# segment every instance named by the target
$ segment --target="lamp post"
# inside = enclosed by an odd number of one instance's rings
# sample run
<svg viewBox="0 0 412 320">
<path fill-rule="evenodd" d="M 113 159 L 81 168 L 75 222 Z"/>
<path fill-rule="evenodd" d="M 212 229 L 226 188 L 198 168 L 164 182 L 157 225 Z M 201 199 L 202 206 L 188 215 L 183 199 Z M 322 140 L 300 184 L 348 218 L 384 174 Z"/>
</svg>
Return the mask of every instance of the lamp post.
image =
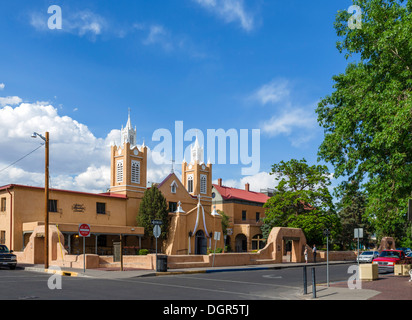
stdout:
<svg viewBox="0 0 412 320">
<path fill-rule="evenodd" d="M 30 136 L 33 138 L 40 137 L 45 143 L 45 219 L 45 229 L 44 252 L 44 268 L 48 270 L 49 264 L 49 206 L 49 150 L 49 132 L 45 132 L 45 137 L 35 132 Z"/>
</svg>

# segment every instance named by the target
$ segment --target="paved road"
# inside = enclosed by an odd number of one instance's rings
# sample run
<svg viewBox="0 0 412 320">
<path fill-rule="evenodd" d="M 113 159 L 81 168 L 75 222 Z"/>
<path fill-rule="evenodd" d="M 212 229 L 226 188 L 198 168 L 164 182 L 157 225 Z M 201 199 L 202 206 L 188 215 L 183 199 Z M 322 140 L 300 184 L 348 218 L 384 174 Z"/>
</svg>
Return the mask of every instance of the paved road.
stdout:
<svg viewBox="0 0 412 320">
<path fill-rule="evenodd" d="M 197 274 L 187 274 L 168 276 L 128 278 L 122 279 L 99 279 L 80 277 L 61 277 L 62 290 L 49 290 L 48 281 L 54 280 L 53 284 L 57 284 L 56 277 L 52 279 L 50 274 L 39 273 L 17 270 L 0 270 L 0 299 L 15 300 L 29 299 L 50 300 L 167 300 L 175 301 L 180 300 L 188 301 L 192 300 L 280 300 L 299 299 L 303 290 L 303 268 L 287 268 L 287 269 Z M 330 278 L 331 282 L 348 280 L 348 265 L 338 265 L 330 267 Z M 326 266 L 318 266 L 316 270 L 316 277 L 319 284 L 326 282 Z M 308 267 L 308 285 L 311 284 L 310 269 Z"/>
</svg>

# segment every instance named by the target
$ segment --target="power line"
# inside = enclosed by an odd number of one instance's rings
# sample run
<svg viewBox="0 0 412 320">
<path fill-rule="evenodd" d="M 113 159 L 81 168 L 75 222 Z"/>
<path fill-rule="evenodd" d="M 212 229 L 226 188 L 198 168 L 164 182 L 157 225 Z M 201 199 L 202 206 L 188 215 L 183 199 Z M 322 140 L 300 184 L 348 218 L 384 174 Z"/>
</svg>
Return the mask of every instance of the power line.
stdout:
<svg viewBox="0 0 412 320">
<path fill-rule="evenodd" d="M 0 170 L 0 174 L 1 173 L 9 168 L 13 166 L 17 163 L 24 159 L 39 149 L 43 146 L 44 146 L 44 144 L 43 142 L 40 146 L 30 152 L 14 162 L 8 166 L 3 169 Z"/>
</svg>

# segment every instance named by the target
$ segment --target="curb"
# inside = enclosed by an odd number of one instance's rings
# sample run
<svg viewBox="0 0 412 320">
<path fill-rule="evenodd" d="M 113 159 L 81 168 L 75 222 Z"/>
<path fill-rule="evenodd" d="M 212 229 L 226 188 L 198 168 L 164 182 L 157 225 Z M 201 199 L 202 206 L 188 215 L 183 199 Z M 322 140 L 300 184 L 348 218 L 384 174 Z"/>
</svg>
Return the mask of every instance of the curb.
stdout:
<svg viewBox="0 0 412 320">
<path fill-rule="evenodd" d="M 83 276 L 76 272 L 75 272 L 60 270 L 51 269 L 47 269 L 31 267 L 23 267 L 22 269 L 25 271 L 29 271 L 43 273 L 53 274 L 57 274 L 63 276 L 78 277 Z"/>
</svg>

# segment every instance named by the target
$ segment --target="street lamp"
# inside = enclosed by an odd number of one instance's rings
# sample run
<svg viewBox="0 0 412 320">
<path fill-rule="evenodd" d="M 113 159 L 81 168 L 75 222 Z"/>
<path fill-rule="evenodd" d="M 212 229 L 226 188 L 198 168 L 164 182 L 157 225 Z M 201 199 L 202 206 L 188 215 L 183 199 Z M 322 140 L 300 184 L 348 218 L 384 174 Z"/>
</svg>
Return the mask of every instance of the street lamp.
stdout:
<svg viewBox="0 0 412 320">
<path fill-rule="evenodd" d="M 35 132 L 30 137 L 34 138 L 38 137 L 45 141 L 45 229 L 44 252 L 44 268 L 48 270 L 49 264 L 49 206 L 48 208 L 49 200 L 49 132 L 45 132 L 45 137 Z"/>
</svg>

